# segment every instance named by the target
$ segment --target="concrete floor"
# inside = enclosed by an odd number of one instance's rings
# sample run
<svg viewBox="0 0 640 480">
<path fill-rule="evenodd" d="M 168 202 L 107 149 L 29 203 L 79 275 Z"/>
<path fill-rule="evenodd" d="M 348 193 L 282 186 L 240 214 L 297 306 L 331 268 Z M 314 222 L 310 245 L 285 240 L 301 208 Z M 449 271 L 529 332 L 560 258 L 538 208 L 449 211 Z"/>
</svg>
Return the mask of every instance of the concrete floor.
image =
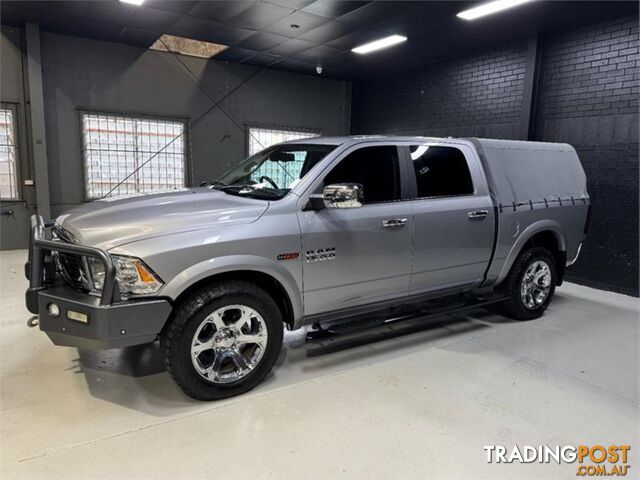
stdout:
<svg viewBox="0 0 640 480">
<path fill-rule="evenodd" d="M 639 470 L 639 320 L 637 299 L 569 284 L 562 285 L 545 317 L 521 324 L 482 311 L 433 321 L 386 327 L 377 331 L 379 341 L 341 350 L 338 342 L 304 345 L 300 331 L 287 334 L 287 346 L 268 381 L 247 395 L 211 404 L 192 401 L 181 393 L 164 370 L 156 346 L 97 352 L 55 347 L 42 332 L 25 326 L 29 315 L 22 303 L 26 282 L 22 274 L 26 251 L 0 252 L 1 329 L 0 334 L 1 386 L 1 478 L 155 478 L 304 478 L 308 479 L 349 478 L 575 478 L 576 465 L 514 464 L 486 464 L 483 445 L 526 445 L 631 444 L 631 472 Z M 411 333 L 395 336 L 402 329 Z"/>
</svg>

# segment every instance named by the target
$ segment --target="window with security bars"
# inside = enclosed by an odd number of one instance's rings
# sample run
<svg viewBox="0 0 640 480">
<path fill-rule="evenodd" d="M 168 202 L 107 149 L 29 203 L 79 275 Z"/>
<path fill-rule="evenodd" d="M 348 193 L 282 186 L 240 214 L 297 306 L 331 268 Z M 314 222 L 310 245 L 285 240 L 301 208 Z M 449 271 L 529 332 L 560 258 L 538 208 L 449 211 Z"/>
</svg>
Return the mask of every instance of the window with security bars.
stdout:
<svg viewBox="0 0 640 480">
<path fill-rule="evenodd" d="M 17 175 L 16 171 L 17 153 L 17 148 L 14 110 L 7 108 L 0 108 L 0 199 L 18 199 Z"/>
<path fill-rule="evenodd" d="M 274 128 L 249 127 L 248 132 L 248 137 L 249 155 L 253 155 L 270 146 L 281 142 L 297 140 L 320 136 L 322 131 L 315 130 L 278 129 Z M 303 151 L 299 152 L 293 152 L 294 160 L 290 165 L 287 165 L 286 171 L 276 162 L 266 162 L 257 169 L 251 175 L 251 179 L 259 183 L 260 177 L 265 176 L 269 177 L 278 185 L 287 185 L 291 183 L 292 178 L 296 179 L 299 178 L 306 156 L 306 152 Z"/>
<path fill-rule="evenodd" d="M 86 182 L 86 196 L 90 199 L 100 198 L 112 191 L 111 195 L 124 195 L 145 192 L 159 192 L 179 189 L 185 186 L 185 122 L 145 117 L 140 118 L 93 113 L 82 113 L 83 148 Z"/>
</svg>

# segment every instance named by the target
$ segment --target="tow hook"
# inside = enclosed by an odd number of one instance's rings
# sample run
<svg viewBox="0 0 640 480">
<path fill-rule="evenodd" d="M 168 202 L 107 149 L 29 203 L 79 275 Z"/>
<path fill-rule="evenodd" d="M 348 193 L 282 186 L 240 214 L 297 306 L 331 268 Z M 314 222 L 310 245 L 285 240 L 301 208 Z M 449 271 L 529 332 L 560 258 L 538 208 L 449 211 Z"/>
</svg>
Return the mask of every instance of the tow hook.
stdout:
<svg viewBox="0 0 640 480">
<path fill-rule="evenodd" d="M 31 328 L 34 328 L 38 326 L 39 324 L 39 319 L 38 315 L 35 315 L 33 316 L 27 320 L 27 326 Z"/>
</svg>

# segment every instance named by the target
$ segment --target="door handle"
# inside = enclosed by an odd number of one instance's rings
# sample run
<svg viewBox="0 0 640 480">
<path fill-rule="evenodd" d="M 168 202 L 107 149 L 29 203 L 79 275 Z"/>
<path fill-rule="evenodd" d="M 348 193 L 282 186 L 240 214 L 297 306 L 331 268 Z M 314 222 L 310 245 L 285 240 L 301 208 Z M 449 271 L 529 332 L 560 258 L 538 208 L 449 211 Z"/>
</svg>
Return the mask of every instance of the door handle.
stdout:
<svg viewBox="0 0 640 480">
<path fill-rule="evenodd" d="M 382 220 L 382 224 L 384 228 L 391 228 L 404 226 L 407 222 L 407 218 L 394 218 L 392 219 Z"/>
<path fill-rule="evenodd" d="M 476 210 L 468 212 L 468 217 L 471 219 L 484 218 L 488 215 L 488 211 L 486 210 Z"/>
</svg>

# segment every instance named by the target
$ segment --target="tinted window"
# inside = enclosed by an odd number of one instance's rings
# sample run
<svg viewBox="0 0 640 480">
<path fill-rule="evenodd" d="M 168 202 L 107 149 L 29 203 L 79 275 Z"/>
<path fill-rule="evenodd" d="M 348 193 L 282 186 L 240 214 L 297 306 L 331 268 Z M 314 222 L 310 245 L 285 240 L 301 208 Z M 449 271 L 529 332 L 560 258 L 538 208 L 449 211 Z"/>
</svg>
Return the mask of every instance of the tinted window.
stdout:
<svg viewBox="0 0 640 480">
<path fill-rule="evenodd" d="M 473 193 L 473 184 L 467 163 L 463 153 L 457 148 L 438 146 L 415 145 L 410 147 L 411 157 L 417 181 L 418 197 L 431 197 L 469 195 Z"/>
<path fill-rule="evenodd" d="M 350 154 L 339 163 L 324 179 L 324 185 L 343 183 L 358 183 L 363 185 L 364 203 L 371 203 L 391 201 L 400 199 L 400 185 L 398 165 L 397 148 L 393 146 L 364 147 Z"/>
</svg>

